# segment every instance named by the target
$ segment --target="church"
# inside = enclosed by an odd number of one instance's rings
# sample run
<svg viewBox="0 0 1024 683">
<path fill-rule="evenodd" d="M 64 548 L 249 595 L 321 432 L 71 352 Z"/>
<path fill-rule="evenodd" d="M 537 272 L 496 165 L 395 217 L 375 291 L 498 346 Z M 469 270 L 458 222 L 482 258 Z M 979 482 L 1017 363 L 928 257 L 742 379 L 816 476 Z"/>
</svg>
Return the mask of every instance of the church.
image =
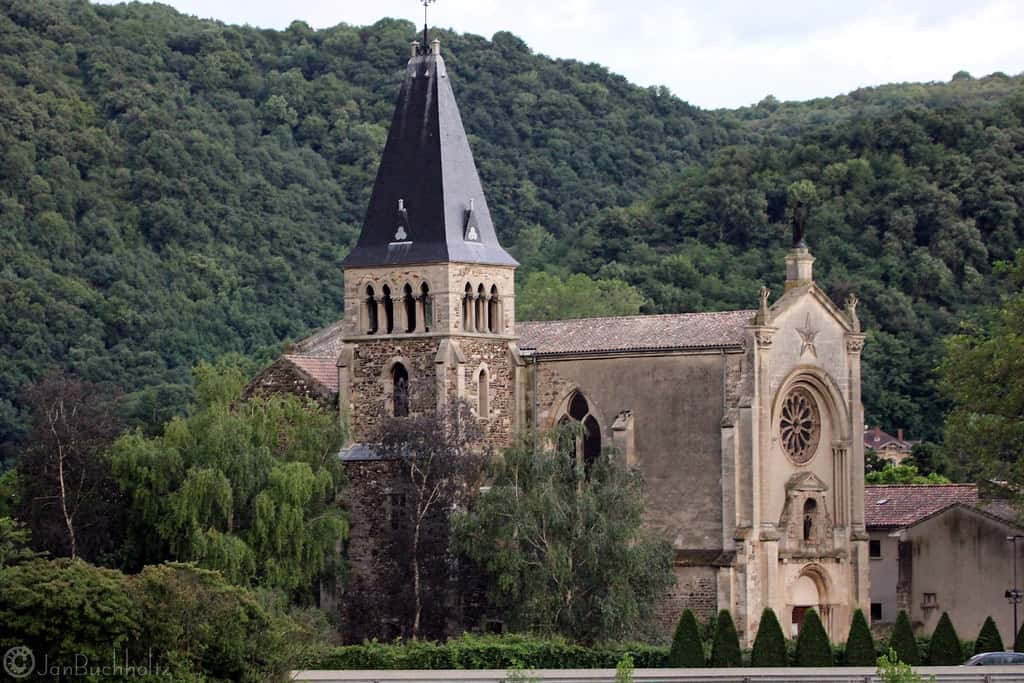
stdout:
<svg viewBox="0 0 1024 683">
<path fill-rule="evenodd" d="M 385 575 L 389 510 L 403 502 L 393 487 L 393 472 L 364 443 L 382 414 L 399 416 L 440 410 L 460 399 L 470 404 L 490 446 L 501 448 L 520 430 L 545 430 L 568 418 L 582 422 L 581 456 L 587 460 L 609 452 L 643 473 L 647 525 L 671 540 L 675 551 L 675 585 L 657 609 L 667 633 L 686 606 L 703 618 L 729 608 L 745 645 L 752 643 L 762 608 L 773 607 L 788 635 L 797 633 L 806 609 L 817 609 L 832 641 L 844 641 L 854 608 L 869 613 L 868 544 L 864 514 L 864 452 L 860 357 L 863 341 L 853 296 L 839 307 L 814 283 L 812 255 L 798 234 L 785 261 L 785 291 L 752 293 L 750 310 L 528 322 L 515 320 L 515 260 L 499 243 L 437 39 L 428 46 L 414 42 L 359 241 L 344 260 L 344 319 L 295 345 L 251 382 L 249 393 L 285 391 L 308 395 L 350 421 L 351 441 L 340 455 L 346 466 L 351 534 L 346 550 L 351 568 L 341 600 L 350 639 L 396 636 L 385 600 L 394 590 Z M 439 616 L 434 635 L 494 627 L 466 608 L 461 621 Z"/>
</svg>

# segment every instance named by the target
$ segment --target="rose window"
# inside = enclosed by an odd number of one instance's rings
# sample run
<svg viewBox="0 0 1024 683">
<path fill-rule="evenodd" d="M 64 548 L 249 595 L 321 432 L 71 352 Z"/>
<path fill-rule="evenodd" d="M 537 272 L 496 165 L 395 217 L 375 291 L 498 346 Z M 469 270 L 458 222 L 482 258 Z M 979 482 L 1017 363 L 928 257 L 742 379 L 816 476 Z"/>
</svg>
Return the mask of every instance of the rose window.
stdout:
<svg viewBox="0 0 1024 683">
<path fill-rule="evenodd" d="M 783 449 L 794 462 L 801 464 L 808 462 L 814 455 L 820 436 L 820 418 L 815 400 L 805 389 L 797 388 L 792 391 L 783 403 L 780 422 L 780 433 Z"/>
</svg>

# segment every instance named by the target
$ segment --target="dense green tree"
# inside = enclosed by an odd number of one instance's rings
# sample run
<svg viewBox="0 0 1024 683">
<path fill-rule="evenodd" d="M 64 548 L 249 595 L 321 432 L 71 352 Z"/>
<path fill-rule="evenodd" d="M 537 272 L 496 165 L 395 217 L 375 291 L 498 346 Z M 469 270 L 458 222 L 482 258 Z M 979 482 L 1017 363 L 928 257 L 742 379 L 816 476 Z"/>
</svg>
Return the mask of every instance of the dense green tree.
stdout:
<svg viewBox="0 0 1024 683">
<path fill-rule="evenodd" d="M 935 472 L 931 472 L 926 475 L 921 475 L 915 465 L 907 464 L 897 465 L 889 461 L 876 471 L 867 472 L 865 476 L 865 483 L 870 484 L 938 484 L 949 483 L 949 479 Z"/>
<path fill-rule="evenodd" d="M 1024 481 L 1024 250 L 1020 250 L 1013 264 L 1006 264 L 1002 270 L 1005 291 L 1000 306 L 987 311 L 948 340 L 945 359 L 939 369 L 943 389 L 954 403 L 946 423 L 946 444 L 965 462 L 971 463 L 973 475 L 1009 480 L 1018 484 Z"/>
<path fill-rule="evenodd" d="M 947 612 L 943 613 L 929 641 L 928 656 L 929 664 L 935 666 L 957 666 L 963 662 L 963 655 L 961 643 Z"/>
<path fill-rule="evenodd" d="M 901 610 L 898 615 L 892 632 L 889 639 L 888 648 L 894 652 L 901 662 L 913 666 L 920 665 L 921 658 L 919 648 L 910 623 L 909 617 L 905 611 Z"/>
<path fill-rule="evenodd" d="M 643 627 L 655 604 L 672 582 L 670 545 L 643 527 L 643 498 L 639 473 L 626 468 L 621 458 L 606 454 L 586 468 L 575 464 L 575 440 L 581 429 L 578 423 L 564 426 L 542 437 L 525 436 L 491 462 L 486 477 L 492 484 L 468 511 L 452 520 L 456 547 L 482 568 L 490 583 L 491 597 L 514 629 L 560 634 L 583 641 L 620 638 Z"/>
<path fill-rule="evenodd" d="M 854 612 L 848 637 L 844 650 L 844 661 L 847 666 L 874 666 L 877 660 L 875 645 L 869 626 L 863 612 L 858 608 Z"/>
<path fill-rule="evenodd" d="M 691 609 L 687 608 L 682 612 L 673 636 L 671 648 L 668 658 L 667 665 L 675 667 L 704 667 L 706 663 L 704 647 L 700 634 L 700 628 L 696 618 Z"/>
<path fill-rule="evenodd" d="M 755 667 L 784 667 L 788 665 L 786 642 L 781 626 L 772 608 L 766 608 L 762 611 L 751 655 L 751 665 Z"/>
<path fill-rule="evenodd" d="M 594 280 L 584 274 L 574 274 L 563 280 L 545 272 L 536 272 L 528 275 L 522 285 L 517 291 L 517 318 L 523 320 L 546 320 L 638 314 L 644 302 L 644 297 L 636 288 L 620 280 L 612 279 L 602 279 Z"/>
<path fill-rule="evenodd" d="M 999 652 L 1005 649 L 999 630 L 991 616 L 988 616 L 983 624 L 975 641 L 975 654 L 987 652 Z"/>
<path fill-rule="evenodd" d="M 712 642 L 710 662 L 711 667 L 736 667 L 742 665 L 742 658 L 737 631 L 729 611 L 725 609 L 719 611 L 716 621 L 714 636 Z"/>
<path fill-rule="evenodd" d="M 807 667 L 824 667 L 834 665 L 831 644 L 816 610 L 812 608 L 806 612 L 804 618 L 796 644 L 795 660 L 796 666 Z"/>
<path fill-rule="evenodd" d="M 198 405 L 190 416 L 169 421 L 159 436 L 147 437 L 137 431 L 125 434 L 112 445 L 113 471 L 128 500 L 131 524 L 124 559 L 128 567 L 166 558 L 197 562 L 201 566 L 222 571 L 231 581 L 241 585 L 257 584 L 293 592 L 296 597 L 311 599 L 320 581 L 330 581 L 338 573 L 336 546 L 347 536 L 347 523 L 336 503 L 342 482 L 336 455 L 342 439 L 336 415 L 290 395 L 237 401 L 246 377 L 237 366 L 199 366 L 197 372 Z"/>
<path fill-rule="evenodd" d="M 0 516 L 0 570 L 7 566 L 34 558 L 37 554 L 30 549 L 31 537 L 30 532 L 15 520 L 5 516 Z"/>
</svg>

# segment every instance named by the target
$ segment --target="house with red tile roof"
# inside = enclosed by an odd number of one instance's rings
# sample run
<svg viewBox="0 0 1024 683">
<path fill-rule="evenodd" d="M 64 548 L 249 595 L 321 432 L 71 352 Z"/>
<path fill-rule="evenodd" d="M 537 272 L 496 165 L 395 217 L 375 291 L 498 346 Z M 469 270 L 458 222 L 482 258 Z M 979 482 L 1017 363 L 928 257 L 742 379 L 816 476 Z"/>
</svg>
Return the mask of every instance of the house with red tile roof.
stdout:
<svg viewBox="0 0 1024 683">
<path fill-rule="evenodd" d="M 910 456 L 913 448 L 920 441 L 913 441 L 904 439 L 903 429 L 898 429 L 896 437 L 885 432 L 877 426 L 864 431 L 864 448 L 875 452 L 878 457 L 891 461 L 898 465 L 906 458 Z"/>
<path fill-rule="evenodd" d="M 893 623 L 900 609 L 906 611 L 916 629 L 924 635 L 932 632 L 943 612 L 948 612 L 961 637 L 970 638 L 977 634 L 986 617 L 993 616 L 1005 642 L 1013 642 L 1013 611 L 1004 594 L 1014 587 L 1014 557 L 1024 571 L 1024 535 L 1020 544 L 1006 539 L 1024 534 L 1013 508 L 1005 501 L 980 500 L 977 484 L 944 484 L 940 485 L 869 485 L 865 487 L 865 519 L 869 535 L 871 590 L 871 617 L 873 624 Z"/>
</svg>

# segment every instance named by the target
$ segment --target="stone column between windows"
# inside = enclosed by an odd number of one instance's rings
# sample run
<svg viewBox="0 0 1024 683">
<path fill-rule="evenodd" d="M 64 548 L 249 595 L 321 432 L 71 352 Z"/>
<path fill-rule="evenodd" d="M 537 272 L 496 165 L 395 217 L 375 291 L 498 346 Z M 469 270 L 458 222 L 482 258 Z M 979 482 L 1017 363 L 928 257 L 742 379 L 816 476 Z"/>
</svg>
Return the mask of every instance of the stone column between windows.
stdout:
<svg viewBox="0 0 1024 683">
<path fill-rule="evenodd" d="M 422 294 L 415 297 L 416 323 L 414 332 L 418 333 L 422 333 L 426 331 L 426 323 L 425 319 L 426 309 L 426 302 L 425 298 Z"/>
<path fill-rule="evenodd" d="M 376 334 L 385 334 L 387 331 L 387 321 L 386 310 L 383 293 L 379 298 L 375 299 L 375 304 L 377 307 L 377 327 Z"/>
</svg>

